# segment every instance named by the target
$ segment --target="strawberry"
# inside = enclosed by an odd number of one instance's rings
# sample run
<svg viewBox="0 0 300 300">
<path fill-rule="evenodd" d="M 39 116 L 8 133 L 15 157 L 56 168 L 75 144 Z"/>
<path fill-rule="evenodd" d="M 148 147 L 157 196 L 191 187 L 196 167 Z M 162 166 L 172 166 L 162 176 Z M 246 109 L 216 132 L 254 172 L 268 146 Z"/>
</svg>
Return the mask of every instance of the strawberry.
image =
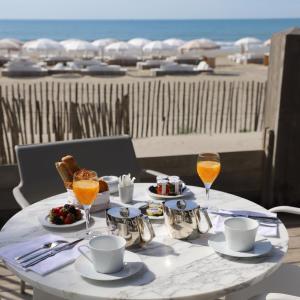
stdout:
<svg viewBox="0 0 300 300">
<path fill-rule="evenodd" d="M 70 213 L 68 213 L 66 217 L 64 219 L 64 224 L 72 224 L 75 220 L 74 215 L 73 215 Z"/>
<path fill-rule="evenodd" d="M 56 216 L 60 216 L 60 209 L 58 208 L 53 208 L 50 213 L 51 215 Z"/>
</svg>

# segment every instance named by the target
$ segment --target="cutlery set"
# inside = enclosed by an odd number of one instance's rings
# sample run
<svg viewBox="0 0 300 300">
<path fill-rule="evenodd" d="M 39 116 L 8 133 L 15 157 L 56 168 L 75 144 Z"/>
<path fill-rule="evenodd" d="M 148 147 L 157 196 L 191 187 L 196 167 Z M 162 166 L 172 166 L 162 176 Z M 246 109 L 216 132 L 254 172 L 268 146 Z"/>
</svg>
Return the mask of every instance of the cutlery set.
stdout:
<svg viewBox="0 0 300 300">
<path fill-rule="evenodd" d="M 25 269 L 29 267 L 33 266 L 43 261 L 48 258 L 57 254 L 63 251 L 69 250 L 73 248 L 78 243 L 83 240 L 83 238 L 68 243 L 68 242 L 63 240 L 59 240 L 52 242 L 46 243 L 42 245 L 38 248 L 26 253 L 21 256 L 15 257 L 15 261 L 20 264 L 21 267 Z M 41 250 L 44 250 L 45 248 L 46 250 L 41 252 Z"/>
</svg>

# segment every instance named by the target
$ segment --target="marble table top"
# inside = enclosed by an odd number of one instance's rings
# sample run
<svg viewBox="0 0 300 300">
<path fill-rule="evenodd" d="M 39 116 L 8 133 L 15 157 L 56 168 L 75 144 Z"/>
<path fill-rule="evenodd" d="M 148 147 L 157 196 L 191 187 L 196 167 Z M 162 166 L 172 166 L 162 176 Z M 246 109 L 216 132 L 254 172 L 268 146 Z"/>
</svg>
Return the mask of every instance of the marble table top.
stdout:
<svg viewBox="0 0 300 300">
<path fill-rule="evenodd" d="M 82 278 L 77 272 L 72 264 L 65 267 L 44 277 L 30 271 L 26 272 L 10 268 L 13 272 L 36 288 L 50 294 L 67 299 L 203 299 L 214 299 L 255 284 L 271 274 L 279 267 L 287 251 L 288 245 L 288 233 L 281 222 L 278 232 L 278 237 L 269 238 L 274 246 L 272 251 L 265 257 L 250 259 L 239 259 L 223 257 L 217 254 L 207 244 L 208 233 L 195 240 L 189 241 L 176 240 L 169 237 L 164 224 L 153 224 L 156 235 L 153 241 L 144 248 L 137 251 L 145 265 L 142 271 L 130 278 L 114 282 L 93 282 Z M 6 224 L 0 233 L 0 247 L 16 242 L 25 241 L 50 231 L 41 226 L 38 219 L 40 215 L 46 214 L 51 208 L 66 203 L 66 194 L 61 194 L 33 204 L 12 217 Z M 265 210 L 261 206 L 242 198 L 229 194 L 212 190 L 210 200 L 213 206 L 226 209 Z M 134 201 L 146 201 L 150 199 L 146 192 L 148 184 L 135 184 Z M 102 231 L 106 229 L 104 213 L 100 212 L 93 215 L 95 222 L 92 229 Z M 201 188 L 190 186 L 192 193 L 187 199 L 194 199 L 201 204 L 205 198 L 205 191 Z M 77 238 L 79 233 L 71 230 L 67 231 L 54 231 L 65 238 Z M 117 196 L 111 196 L 111 201 L 120 203 Z"/>
</svg>

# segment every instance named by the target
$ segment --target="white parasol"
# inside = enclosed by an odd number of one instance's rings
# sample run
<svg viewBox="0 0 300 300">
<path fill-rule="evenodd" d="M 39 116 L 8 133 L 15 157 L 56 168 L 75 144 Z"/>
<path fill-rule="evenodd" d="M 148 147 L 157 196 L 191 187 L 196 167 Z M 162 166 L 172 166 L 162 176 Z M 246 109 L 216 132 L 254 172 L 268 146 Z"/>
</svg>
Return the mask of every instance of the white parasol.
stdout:
<svg viewBox="0 0 300 300">
<path fill-rule="evenodd" d="M 111 44 L 106 47 L 105 48 L 105 52 L 106 52 L 110 55 L 120 55 L 124 56 L 125 55 L 129 55 L 133 53 L 136 48 L 132 45 L 126 42 L 117 42 L 112 44 Z"/>
<path fill-rule="evenodd" d="M 210 50 L 219 49 L 220 47 L 218 44 L 211 40 L 207 39 L 196 39 L 185 43 L 184 45 L 180 47 L 180 50 L 183 52 L 187 52 L 197 50 Z"/>
<path fill-rule="evenodd" d="M 94 55 L 98 50 L 98 48 L 91 43 L 83 40 L 71 39 L 72 40 L 68 40 L 61 42 L 64 48 L 67 52 L 76 56 L 90 56 L 91 54 Z"/>
<path fill-rule="evenodd" d="M 162 41 L 152 41 L 144 46 L 143 48 L 143 52 L 149 54 L 153 56 L 164 56 L 168 54 L 173 51 L 174 51 L 174 48 L 167 44 Z"/>
</svg>

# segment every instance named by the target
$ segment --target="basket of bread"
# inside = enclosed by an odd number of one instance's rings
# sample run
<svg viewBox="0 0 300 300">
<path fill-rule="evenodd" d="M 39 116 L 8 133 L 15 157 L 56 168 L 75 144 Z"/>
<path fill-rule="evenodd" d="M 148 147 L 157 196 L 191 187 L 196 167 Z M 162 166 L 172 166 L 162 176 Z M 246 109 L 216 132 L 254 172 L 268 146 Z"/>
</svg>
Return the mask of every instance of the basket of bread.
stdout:
<svg viewBox="0 0 300 300">
<path fill-rule="evenodd" d="M 55 163 L 56 168 L 62 180 L 67 191 L 68 197 L 68 202 L 78 207 L 82 206 L 78 202 L 72 189 L 74 172 L 76 172 L 76 176 L 82 176 L 82 180 L 88 177 L 89 170 L 79 167 L 79 166 L 73 156 L 69 155 L 65 155 L 67 156 L 62 157 L 60 161 Z M 96 199 L 93 204 L 91 208 L 91 212 L 97 211 L 104 210 L 108 208 L 110 199 L 109 194 L 109 188 L 107 183 L 103 180 L 99 178 L 99 192 Z"/>
</svg>

